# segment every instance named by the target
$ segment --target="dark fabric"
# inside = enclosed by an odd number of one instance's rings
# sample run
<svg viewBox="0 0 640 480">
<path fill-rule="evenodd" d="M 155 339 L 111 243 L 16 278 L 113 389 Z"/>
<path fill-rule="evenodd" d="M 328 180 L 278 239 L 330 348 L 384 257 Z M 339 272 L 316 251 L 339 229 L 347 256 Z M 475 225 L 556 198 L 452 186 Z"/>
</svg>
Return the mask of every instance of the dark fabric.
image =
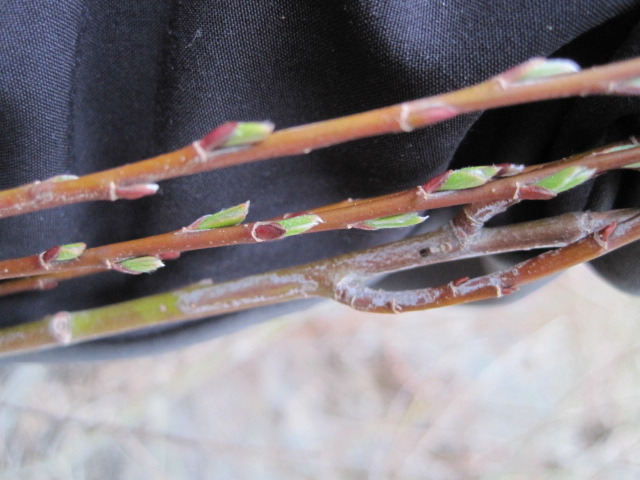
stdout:
<svg viewBox="0 0 640 480">
<path fill-rule="evenodd" d="M 302 0 L 229 1 L 193 0 L 1 0 L 0 11 L 0 189 L 63 173 L 84 174 L 137 160 L 183 146 L 226 120 L 272 120 L 279 128 L 339 116 L 470 85 L 534 56 L 567 55 L 585 66 L 640 54 L 640 9 L 636 0 L 447 0 L 352 0 L 313 2 Z M 301 158 L 286 158 L 163 182 L 158 196 L 141 200 L 77 205 L 1 220 L 0 253 L 4 258 L 33 254 L 53 245 L 81 241 L 93 246 L 164 232 L 184 226 L 200 216 L 251 199 L 251 221 L 354 197 L 373 196 L 413 186 L 448 167 L 508 161 L 530 163 L 548 161 L 640 132 L 640 102 L 622 97 L 573 99 L 465 116 L 425 130 L 359 141 L 314 152 Z M 220 281 L 325 257 L 401 238 L 411 232 L 400 230 L 380 232 L 345 231 L 316 234 L 272 243 L 189 253 L 155 274 L 135 277 L 112 273 L 66 282 L 55 290 L 0 299 L 1 325 L 20 323 L 60 310 L 77 310 L 178 287 L 209 277 Z M 160 349 L 205 338 L 278 314 L 275 308 L 201 321 L 184 326 L 92 343 L 49 354 L 46 358 L 99 357 Z M 524 220 L 576 209 L 639 206 L 637 172 L 610 174 L 548 202 L 526 202 L 498 221 Z M 640 292 L 639 245 L 633 245 L 593 263 L 612 284 L 635 293 Z"/>
</svg>

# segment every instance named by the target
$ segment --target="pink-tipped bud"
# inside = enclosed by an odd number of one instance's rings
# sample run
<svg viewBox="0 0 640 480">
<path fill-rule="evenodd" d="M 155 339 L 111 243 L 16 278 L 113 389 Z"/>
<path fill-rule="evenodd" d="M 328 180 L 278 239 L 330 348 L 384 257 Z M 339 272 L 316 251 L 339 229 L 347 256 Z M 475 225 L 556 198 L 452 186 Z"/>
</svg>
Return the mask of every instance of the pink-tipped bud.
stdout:
<svg viewBox="0 0 640 480">
<path fill-rule="evenodd" d="M 290 236 L 298 235 L 306 232 L 323 222 L 322 218 L 316 214 L 303 214 L 276 221 L 268 222 L 258 222 L 254 225 L 251 233 L 253 237 L 257 242 L 274 240 Z"/>
<path fill-rule="evenodd" d="M 453 170 L 448 170 L 434 177 L 426 182 L 422 187 L 425 193 L 429 194 L 439 190 L 447 181 Z"/>
<path fill-rule="evenodd" d="M 86 244 L 82 243 L 73 243 L 71 244 L 60 245 L 52 247 L 40 255 L 41 262 L 45 267 L 52 263 L 71 260 L 75 259 L 82 255 L 86 249 Z"/>
<path fill-rule="evenodd" d="M 237 127 L 238 122 L 227 122 L 215 128 L 205 135 L 199 142 L 200 147 L 206 151 L 211 151 L 227 142 L 232 136 Z"/>
<path fill-rule="evenodd" d="M 55 246 L 50 248 L 46 251 L 41 254 L 41 259 L 43 264 L 48 264 L 55 260 L 55 259 L 60 251 L 61 247 L 62 246 Z"/>
<path fill-rule="evenodd" d="M 616 229 L 618 224 L 614 222 L 601 229 L 597 234 L 598 236 L 601 241 L 606 244 L 613 233 Z"/>
<path fill-rule="evenodd" d="M 517 193 L 518 199 L 523 200 L 548 200 L 557 196 L 557 193 L 549 189 L 535 185 L 524 185 L 526 186 L 521 186 Z"/>
<path fill-rule="evenodd" d="M 258 242 L 268 241 L 275 240 L 282 238 L 286 235 L 286 229 L 275 222 L 257 222 L 253 227 L 251 231 L 252 237 Z"/>
</svg>

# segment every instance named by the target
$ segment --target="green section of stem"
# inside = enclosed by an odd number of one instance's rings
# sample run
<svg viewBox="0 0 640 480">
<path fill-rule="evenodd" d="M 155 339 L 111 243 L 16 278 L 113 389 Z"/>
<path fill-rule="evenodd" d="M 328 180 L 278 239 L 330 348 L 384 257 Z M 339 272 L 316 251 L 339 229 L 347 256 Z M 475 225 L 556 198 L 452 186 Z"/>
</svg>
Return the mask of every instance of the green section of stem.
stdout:
<svg viewBox="0 0 640 480">
<path fill-rule="evenodd" d="M 568 167 L 537 182 L 534 185 L 548 189 L 556 193 L 560 193 L 575 187 L 591 179 L 595 173 L 595 169 L 591 169 L 581 166 L 571 166 L 573 167 Z"/>
<path fill-rule="evenodd" d="M 71 337 L 74 342 L 84 340 L 114 333 L 122 333 L 147 326 L 156 325 L 184 317 L 179 307 L 180 290 L 173 293 L 163 293 L 126 302 L 98 308 L 70 313 L 70 323 Z"/>
<path fill-rule="evenodd" d="M 237 125 L 230 138 L 221 147 L 226 147 L 251 144 L 258 142 L 268 137 L 273 132 L 274 126 L 271 122 L 240 122 Z"/>
<path fill-rule="evenodd" d="M 493 166 L 477 166 L 475 167 L 467 167 L 452 171 L 443 185 L 439 189 L 440 191 L 465 189 L 480 186 L 486 183 L 494 177 L 500 170 L 500 168 Z"/>
<path fill-rule="evenodd" d="M 6 355 L 16 352 L 38 350 L 48 346 L 55 346 L 56 342 L 52 342 L 52 338 L 50 334 L 47 319 L 51 317 L 47 317 L 39 321 L 4 328 L 0 330 L 0 354 Z"/>
</svg>

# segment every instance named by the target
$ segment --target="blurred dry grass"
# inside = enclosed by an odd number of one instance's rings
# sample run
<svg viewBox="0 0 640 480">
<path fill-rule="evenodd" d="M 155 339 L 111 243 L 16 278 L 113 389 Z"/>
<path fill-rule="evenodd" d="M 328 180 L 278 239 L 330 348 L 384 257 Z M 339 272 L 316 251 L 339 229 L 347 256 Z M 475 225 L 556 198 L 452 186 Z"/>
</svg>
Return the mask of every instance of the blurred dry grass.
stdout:
<svg viewBox="0 0 640 480">
<path fill-rule="evenodd" d="M 414 479 L 640 479 L 640 300 L 617 292 L 593 276 L 585 267 L 578 267 L 521 301 L 502 306 L 453 308 L 398 316 L 362 315 L 331 303 L 230 336 L 167 355 L 101 364 L 40 365 L 21 364 L 0 367 L 0 479 Z"/>
</svg>

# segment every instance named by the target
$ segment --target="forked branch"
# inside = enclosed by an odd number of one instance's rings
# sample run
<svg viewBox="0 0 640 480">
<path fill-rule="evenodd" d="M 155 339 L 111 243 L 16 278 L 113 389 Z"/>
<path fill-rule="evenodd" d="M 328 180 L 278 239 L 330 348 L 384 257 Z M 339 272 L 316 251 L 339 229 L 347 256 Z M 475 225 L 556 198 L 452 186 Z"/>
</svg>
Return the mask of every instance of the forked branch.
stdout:
<svg viewBox="0 0 640 480">
<path fill-rule="evenodd" d="M 496 228 L 483 228 L 471 243 L 460 242 L 452 224 L 433 232 L 403 241 L 305 265 L 252 276 L 220 284 L 212 284 L 206 281 L 184 288 L 113 305 L 75 312 L 60 312 L 31 323 L 0 330 L 0 356 L 41 350 L 147 328 L 153 326 L 173 324 L 256 307 L 311 297 L 323 297 L 336 300 L 361 310 L 389 313 L 437 307 L 505 295 L 516 290 L 519 286 L 597 257 L 640 238 L 640 208 L 601 213 L 572 213 L 553 218 Z M 443 286 L 420 290 L 397 292 L 375 290 L 366 286 L 366 281 L 379 275 L 421 266 L 509 251 L 539 248 L 557 248 L 518 265 L 507 271 L 473 279 L 455 279 Z"/>
</svg>

